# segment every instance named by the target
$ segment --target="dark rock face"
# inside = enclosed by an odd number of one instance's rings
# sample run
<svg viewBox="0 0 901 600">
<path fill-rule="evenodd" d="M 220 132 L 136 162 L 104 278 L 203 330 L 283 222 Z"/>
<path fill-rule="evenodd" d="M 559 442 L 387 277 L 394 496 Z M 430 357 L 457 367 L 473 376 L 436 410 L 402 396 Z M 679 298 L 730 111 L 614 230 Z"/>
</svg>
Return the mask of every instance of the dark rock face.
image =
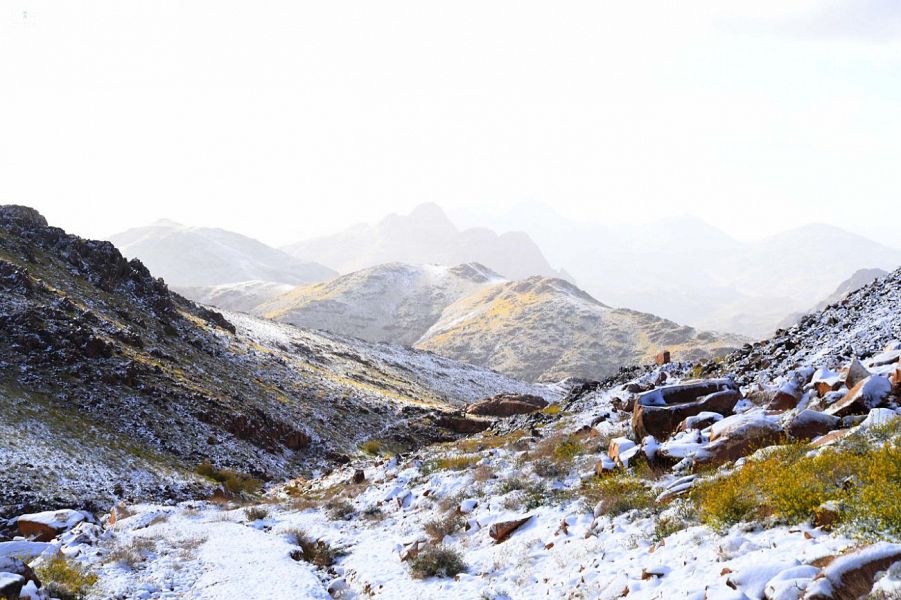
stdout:
<svg viewBox="0 0 901 600">
<path fill-rule="evenodd" d="M 475 434 L 486 430 L 492 424 L 488 421 L 472 419 L 450 415 L 441 415 L 435 419 L 436 426 L 452 431 L 459 434 Z"/>
<path fill-rule="evenodd" d="M 841 423 L 840 418 L 829 415 L 809 409 L 805 409 L 791 420 L 786 429 L 788 435 L 797 440 L 809 440 L 824 435 L 829 432 L 840 427 Z"/>
<path fill-rule="evenodd" d="M 524 394 L 503 394 L 468 405 L 466 410 L 467 414 L 483 416 L 505 417 L 536 412 L 546 407 L 549 403 L 540 397 Z"/>
<path fill-rule="evenodd" d="M 688 417 L 695 416 L 702 412 L 713 412 L 725 415 L 731 414 L 735 405 L 741 398 L 741 393 L 736 389 L 726 389 L 711 393 L 698 399 L 663 405 L 650 405 L 642 404 L 642 396 L 635 404 L 632 417 L 632 428 L 639 439 L 651 435 L 658 439 L 664 439 L 676 431 L 680 423 Z M 664 397 L 679 399 L 689 398 L 699 391 L 714 389 L 720 385 L 705 386 L 691 385 L 690 390 L 676 389 L 681 386 L 670 386 Z"/>
<path fill-rule="evenodd" d="M 523 518 L 514 520 L 496 523 L 491 526 L 489 530 L 490 537 L 498 544 L 499 544 L 505 541 L 518 529 L 527 523 L 531 519 L 531 515 Z"/>
</svg>

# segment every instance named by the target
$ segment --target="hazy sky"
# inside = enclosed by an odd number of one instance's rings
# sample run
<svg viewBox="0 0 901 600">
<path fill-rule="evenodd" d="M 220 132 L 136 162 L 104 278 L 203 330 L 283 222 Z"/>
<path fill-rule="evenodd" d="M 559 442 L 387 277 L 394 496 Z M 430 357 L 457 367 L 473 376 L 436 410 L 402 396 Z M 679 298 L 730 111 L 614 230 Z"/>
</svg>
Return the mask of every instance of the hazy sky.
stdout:
<svg viewBox="0 0 901 600">
<path fill-rule="evenodd" d="M 739 237 L 752 238 L 811 221 L 830 222 L 898 246 L 898 194 L 901 189 L 901 41 L 901 3 L 896 0 L 701 2 L 364 1 L 69 1 L 6 0 L 0 4 L 0 202 L 34 205 L 54 222 L 82 235 L 101 236 L 162 217 L 237 230 L 274 243 L 288 242 L 434 201 L 450 209 L 501 211 L 522 201 L 544 202 L 573 218 L 617 221 L 693 213 Z"/>
</svg>

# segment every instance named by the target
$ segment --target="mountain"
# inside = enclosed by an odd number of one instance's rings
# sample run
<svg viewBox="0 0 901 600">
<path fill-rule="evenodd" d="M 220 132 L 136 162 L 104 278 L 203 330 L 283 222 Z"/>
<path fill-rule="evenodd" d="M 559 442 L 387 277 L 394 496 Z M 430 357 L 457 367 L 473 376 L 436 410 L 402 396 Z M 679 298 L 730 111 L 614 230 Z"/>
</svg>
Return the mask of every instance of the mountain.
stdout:
<svg viewBox="0 0 901 600">
<path fill-rule="evenodd" d="M 249 237 L 222 229 L 184 226 L 165 219 L 148 226 L 130 229 L 108 238 L 125 256 L 138 258 L 156 275 L 165 279 L 168 285 L 178 288 L 194 288 L 255 281 L 262 281 L 294 285 L 324 280 L 335 276 L 335 272 L 319 264 L 299 260 Z"/>
<path fill-rule="evenodd" d="M 652 362 L 659 351 L 670 350 L 676 360 L 690 360 L 721 355 L 741 346 L 746 340 L 740 337 L 698 331 L 649 314 L 606 306 L 570 283 L 557 279 L 532 277 L 525 280 L 501 283 L 483 288 L 459 300 L 445 309 L 441 317 L 417 342 L 416 347 L 474 364 L 484 366 L 528 380 L 557 380 L 571 376 L 599 380 L 615 373 L 623 366 Z"/>
<path fill-rule="evenodd" d="M 203 461 L 263 480 L 279 479 L 328 468 L 358 452 L 359 443 L 374 437 L 401 449 L 455 435 L 440 426 L 442 416 L 480 398 L 503 392 L 530 393 L 552 398 L 556 392 L 427 353 L 303 330 L 233 313 L 216 313 L 170 292 L 138 259 L 126 260 L 111 243 L 80 239 L 52 226 L 33 209 L 3 205 L 0 209 L 0 490 L 0 515 L 17 509 L 72 506 L 102 510 L 118 499 L 171 500 L 209 495 L 211 482 L 193 471 Z"/>
<path fill-rule="evenodd" d="M 294 286 L 290 284 L 267 281 L 252 280 L 229 284 L 223 284 L 212 286 L 184 287 L 172 288 L 180 294 L 196 302 L 226 310 L 242 312 L 250 312 L 255 308 L 293 290 Z"/>
<path fill-rule="evenodd" d="M 838 303 L 851 293 L 871 283 L 876 280 L 888 275 L 887 271 L 880 269 L 861 269 L 852 274 L 852 276 L 840 284 L 833 293 L 828 296 L 811 309 L 802 313 L 796 313 L 786 318 L 780 325 L 781 328 L 791 327 L 805 315 L 821 311 L 825 309 L 830 305 Z"/>
<path fill-rule="evenodd" d="M 488 284 L 503 280 L 498 274 L 481 265 L 474 263 L 451 267 L 389 263 L 347 274 L 325 283 L 302 286 L 254 309 L 254 314 L 303 327 L 315 328 L 353 336 L 375 342 L 390 342 L 412 346 L 440 317 L 443 310 L 458 299 Z"/>
<path fill-rule="evenodd" d="M 533 275 L 562 276 L 547 261 L 538 247 L 529 236 L 521 232 L 510 232 L 499 234 L 485 228 L 458 229 L 436 204 L 423 204 L 414 209 L 409 215 L 390 215 L 375 225 L 359 225 L 337 234 L 297 243 L 283 248 L 287 253 L 304 260 L 312 260 L 328 266 L 342 273 L 348 273 L 385 263 L 438 264 L 448 265 L 479 263 L 508 278 L 516 279 Z"/>
<path fill-rule="evenodd" d="M 572 284 L 561 279 L 537 277 L 511 282 L 477 263 L 447 267 L 390 263 L 348 274 L 325 283 L 303 286 L 253 310 L 254 314 L 295 325 L 331 331 L 372 341 L 404 344 L 496 370 L 526 380 L 557 380 L 571 376 L 596 379 L 615 373 L 620 367 L 650 360 L 662 349 L 671 349 L 678 360 L 719 355 L 748 341 L 737 336 L 700 332 L 648 314 L 605 306 Z"/>
<path fill-rule="evenodd" d="M 569 219 L 536 202 L 514 206 L 507 214 L 485 217 L 490 224 L 521 228 L 534 238 L 552 263 L 565 267 L 586 291 L 612 305 L 632 308 L 705 329 L 727 331 L 757 338 L 769 336 L 786 318 L 814 306 L 857 270 L 872 267 L 890 270 L 901 266 L 901 251 L 833 226 L 813 223 L 753 242 L 739 241 L 700 219 L 688 216 L 647 218 L 620 225 Z M 471 214 L 466 222 L 477 222 L 479 217 Z"/>
</svg>

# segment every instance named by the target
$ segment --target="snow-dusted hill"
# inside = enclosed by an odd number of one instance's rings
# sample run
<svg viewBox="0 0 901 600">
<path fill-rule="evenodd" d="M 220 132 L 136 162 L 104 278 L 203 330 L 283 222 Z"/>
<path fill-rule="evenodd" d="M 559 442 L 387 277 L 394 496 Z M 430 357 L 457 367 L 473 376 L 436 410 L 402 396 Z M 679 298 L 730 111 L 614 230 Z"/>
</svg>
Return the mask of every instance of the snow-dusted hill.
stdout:
<svg viewBox="0 0 901 600">
<path fill-rule="evenodd" d="M 299 260 L 249 237 L 221 229 L 185 226 L 165 219 L 151 225 L 130 229 L 110 237 L 110 241 L 126 256 L 139 258 L 157 276 L 164 278 L 168 285 L 182 288 L 240 283 L 250 281 L 263 281 L 294 285 L 324 280 L 336 275 L 334 271 L 316 263 Z"/>
<path fill-rule="evenodd" d="M 271 301 L 254 308 L 254 314 L 303 327 L 315 328 L 357 337 L 371 341 L 384 341 L 412 346 L 440 317 L 442 312 L 448 305 L 482 287 L 502 280 L 501 276 L 478 264 L 467 264 L 454 267 L 390 263 L 361 270 L 324 283 L 299 287 Z"/>
</svg>

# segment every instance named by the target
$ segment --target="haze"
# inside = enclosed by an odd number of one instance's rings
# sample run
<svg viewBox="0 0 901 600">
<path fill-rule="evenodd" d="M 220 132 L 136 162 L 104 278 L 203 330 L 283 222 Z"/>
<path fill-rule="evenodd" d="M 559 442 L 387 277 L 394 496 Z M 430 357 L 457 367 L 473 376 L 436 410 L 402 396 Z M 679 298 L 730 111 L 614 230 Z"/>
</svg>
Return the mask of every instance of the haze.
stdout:
<svg viewBox="0 0 901 600">
<path fill-rule="evenodd" d="M 275 245 L 324 234 L 431 200 L 469 224 L 484 214 L 504 215 L 523 201 L 548 205 L 574 220 L 613 223 L 684 214 L 696 215 L 740 238 L 753 239 L 808 222 L 829 222 L 897 247 L 896 220 L 877 217 L 895 205 L 901 177 L 897 164 L 901 126 L 897 109 L 901 94 L 901 6 L 890 1 L 824 2 L 751 2 L 641 3 L 419 2 L 49 2 L 10 0 L 0 14 L 0 201 L 32 205 L 54 222 L 82 235 L 100 237 L 160 218 L 239 231 Z"/>
</svg>

